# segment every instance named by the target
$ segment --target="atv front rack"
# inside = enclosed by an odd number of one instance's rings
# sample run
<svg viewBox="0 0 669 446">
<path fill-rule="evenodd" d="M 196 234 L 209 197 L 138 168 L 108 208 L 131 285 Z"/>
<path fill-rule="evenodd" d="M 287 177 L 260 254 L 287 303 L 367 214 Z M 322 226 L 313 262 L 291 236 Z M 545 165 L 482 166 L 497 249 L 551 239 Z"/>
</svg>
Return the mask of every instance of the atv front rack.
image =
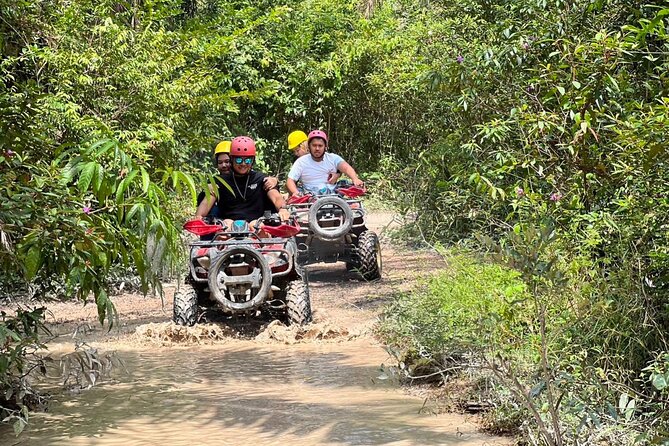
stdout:
<svg viewBox="0 0 669 446">
<path fill-rule="evenodd" d="M 256 248 L 261 254 L 278 253 L 280 258 L 285 259 L 285 264 L 281 266 L 281 270 L 276 271 L 272 270 L 272 275 L 278 277 L 288 275 L 293 269 L 293 265 L 294 261 L 293 256 L 286 248 L 280 247 L 276 247 L 276 245 L 285 245 L 286 240 L 282 238 L 267 238 L 269 239 L 249 240 L 202 241 L 194 242 L 190 244 L 191 250 L 199 248 L 231 247 L 240 246 L 247 246 Z M 191 257 L 189 263 L 191 280 L 195 282 L 204 283 L 208 282 L 208 271 L 201 267 L 205 272 L 197 271 L 196 261 L 197 257 Z M 215 260 L 216 256 L 210 257 L 210 265 Z M 259 249 L 256 245 L 262 245 Z M 222 252 L 222 250 L 213 252 Z"/>
<path fill-rule="evenodd" d="M 337 196 L 335 195 L 312 195 L 313 199 L 308 201 L 287 205 L 291 208 L 300 227 L 299 236 L 305 236 L 309 235 L 308 213 L 312 205 L 316 202 L 318 198 L 332 196 Z M 356 229 L 365 228 L 365 223 L 364 219 L 365 211 L 361 200 L 356 198 L 344 199 L 350 208 L 353 216 L 352 228 Z"/>
</svg>

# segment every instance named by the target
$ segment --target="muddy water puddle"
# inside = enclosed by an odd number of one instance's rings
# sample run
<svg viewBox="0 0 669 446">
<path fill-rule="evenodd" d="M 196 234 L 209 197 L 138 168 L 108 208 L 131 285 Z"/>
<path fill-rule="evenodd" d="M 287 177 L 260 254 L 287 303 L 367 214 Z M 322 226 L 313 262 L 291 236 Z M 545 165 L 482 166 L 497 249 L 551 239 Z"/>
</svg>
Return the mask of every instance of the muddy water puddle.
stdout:
<svg viewBox="0 0 669 446">
<path fill-rule="evenodd" d="M 384 351 L 366 338 L 342 343 L 321 343 L 282 345 L 262 345 L 255 341 L 238 340 L 221 345 L 156 348 L 139 348 L 117 352 L 127 370 L 117 369 L 113 380 L 77 394 L 55 394 L 49 412 L 33 415 L 30 425 L 18 439 L 6 430 L 2 433 L 2 444 L 21 445 L 237 445 L 243 444 L 266 445 L 282 444 L 373 445 L 380 444 L 415 445 L 441 444 L 448 445 L 505 444 L 478 432 L 475 425 L 456 415 L 432 415 L 423 406 L 423 400 L 405 395 L 392 382 L 380 379 L 379 365 L 388 359 Z"/>
<path fill-rule="evenodd" d="M 392 294 L 410 289 L 415 278 L 432 272 L 441 259 L 425 253 L 396 249 L 384 244 L 384 278 L 380 282 L 366 283 L 347 271 L 341 263 L 310 266 L 314 323 L 304 327 L 285 327 L 276 324 L 240 325 L 216 322 L 187 329 L 170 324 L 173 285 L 166 286 L 165 307 L 160 299 L 149 299 L 130 294 L 113 298 L 123 322 L 110 333 L 96 323 L 95 306 L 70 303 L 50 305 L 52 330 L 59 337 L 48 344 L 53 357 L 71 352 L 74 340 L 84 341 L 103 352 L 114 351 L 125 367 L 115 367 L 112 380 L 78 393 L 64 392 L 61 386 L 51 386 L 53 398 L 47 413 L 34 413 L 25 432 L 16 439 L 10 426 L 0 426 L 0 445 L 254 445 L 508 445 L 512 440 L 487 436 L 479 432 L 472 420 L 456 414 L 436 414 L 423 399 L 406 395 L 395 382 L 380 379 L 380 364 L 392 362 L 370 334 L 378 312 Z M 392 214 L 370 215 L 370 222 L 379 229 L 391 223 Z"/>
</svg>

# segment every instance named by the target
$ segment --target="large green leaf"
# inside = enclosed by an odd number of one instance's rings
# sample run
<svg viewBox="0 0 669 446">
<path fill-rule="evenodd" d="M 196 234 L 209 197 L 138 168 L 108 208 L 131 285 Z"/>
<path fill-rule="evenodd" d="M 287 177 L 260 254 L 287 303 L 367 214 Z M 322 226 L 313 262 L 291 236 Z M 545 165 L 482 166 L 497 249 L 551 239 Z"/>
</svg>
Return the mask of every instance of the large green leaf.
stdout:
<svg viewBox="0 0 669 446">
<path fill-rule="evenodd" d="M 150 178 L 148 173 L 146 169 L 142 166 L 140 168 L 142 180 L 142 192 L 147 193 L 150 182 Z"/>
<path fill-rule="evenodd" d="M 78 181 L 78 187 L 81 193 L 87 191 L 90 185 L 97 168 L 96 162 L 87 162 L 82 166 Z"/>
<path fill-rule="evenodd" d="M 24 263 L 26 274 L 26 279 L 31 280 L 35 277 L 42 263 L 42 256 L 40 246 L 36 245 L 32 245 L 29 249 L 24 259 Z"/>
</svg>

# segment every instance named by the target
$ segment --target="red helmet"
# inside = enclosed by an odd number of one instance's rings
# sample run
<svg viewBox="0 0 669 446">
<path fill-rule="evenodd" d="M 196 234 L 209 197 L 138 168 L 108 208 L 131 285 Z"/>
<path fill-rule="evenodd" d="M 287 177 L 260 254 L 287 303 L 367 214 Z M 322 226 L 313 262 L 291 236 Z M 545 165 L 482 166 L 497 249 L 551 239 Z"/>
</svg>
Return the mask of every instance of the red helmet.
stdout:
<svg viewBox="0 0 669 446">
<path fill-rule="evenodd" d="M 308 142 L 309 144 L 311 140 L 315 138 L 320 138 L 324 140 L 327 147 L 328 143 L 328 139 L 327 135 L 324 131 L 318 130 L 313 130 L 309 133 L 308 138 Z"/>
<path fill-rule="evenodd" d="M 230 152 L 230 157 L 239 156 L 256 156 L 256 149 L 255 142 L 250 137 L 242 136 L 238 136 L 233 139 L 231 143 Z"/>
</svg>

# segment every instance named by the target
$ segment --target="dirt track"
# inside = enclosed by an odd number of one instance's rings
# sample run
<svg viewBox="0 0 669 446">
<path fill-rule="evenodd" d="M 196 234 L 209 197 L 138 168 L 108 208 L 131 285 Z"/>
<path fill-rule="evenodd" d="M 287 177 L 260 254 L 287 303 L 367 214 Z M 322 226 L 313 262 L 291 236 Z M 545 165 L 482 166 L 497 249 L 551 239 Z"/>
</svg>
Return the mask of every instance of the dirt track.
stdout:
<svg viewBox="0 0 669 446">
<path fill-rule="evenodd" d="M 373 213 L 368 222 L 368 226 L 380 234 L 383 247 L 383 280 L 375 282 L 365 282 L 352 272 L 347 272 L 342 263 L 310 265 L 309 276 L 314 321 L 313 328 L 348 333 L 352 336 L 368 336 L 380 309 L 395 293 L 406 291 L 415 286 L 416 280 L 429 274 L 438 269 L 444 260 L 427 251 L 400 249 L 392 249 L 386 232 L 397 224 L 390 213 Z M 137 337 L 133 335 L 139 327 L 149 324 L 166 324 L 171 320 L 173 294 L 179 285 L 174 282 L 163 284 L 165 294 L 163 298 L 130 293 L 112 297 L 119 316 L 119 324 L 109 332 L 97 322 L 97 310 L 93 301 L 81 306 L 79 302 L 49 303 L 47 321 L 53 333 L 59 337 L 55 342 L 68 342 L 73 338 L 92 343 L 102 342 L 106 348 L 125 348 L 126 343 L 134 344 Z M 239 334 L 246 338 L 264 331 L 266 324 L 262 322 L 248 322 L 239 321 L 232 326 L 241 330 Z M 271 337 L 262 337 L 258 338 L 271 341 Z"/>
<path fill-rule="evenodd" d="M 341 263 L 308 267 L 315 323 L 303 328 L 238 320 L 220 324 L 201 324 L 189 329 L 171 324 L 171 302 L 176 284 L 165 284 L 165 299 L 128 294 L 114 297 L 121 324 L 109 332 L 97 323 L 95 304 L 60 303 L 49 305 L 49 324 L 56 337 L 49 345 L 54 357 L 73 351 L 75 341 L 85 342 L 103 352 L 115 351 L 125 361 L 127 372 L 78 395 L 56 395 L 49 414 L 37 414 L 25 434 L 9 444 L 187 444 L 286 444 L 434 444 L 475 445 L 508 444 L 507 440 L 479 434 L 476 424 L 459 415 L 443 414 L 433 417 L 421 398 L 406 395 L 395 383 L 381 379 L 379 367 L 390 359 L 371 334 L 381 306 L 395 293 L 411 289 L 419 279 L 444 266 L 443 260 L 426 251 L 392 250 L 383 231 L 392 221 L 391 214 L 375 213 L 367 224 L 381 234 L 383 249 L 383 280 L 373 283 L 362 282 Z M 205 418 L 184 418 L 184 413 L 203 411 Z"/>
</svg>

